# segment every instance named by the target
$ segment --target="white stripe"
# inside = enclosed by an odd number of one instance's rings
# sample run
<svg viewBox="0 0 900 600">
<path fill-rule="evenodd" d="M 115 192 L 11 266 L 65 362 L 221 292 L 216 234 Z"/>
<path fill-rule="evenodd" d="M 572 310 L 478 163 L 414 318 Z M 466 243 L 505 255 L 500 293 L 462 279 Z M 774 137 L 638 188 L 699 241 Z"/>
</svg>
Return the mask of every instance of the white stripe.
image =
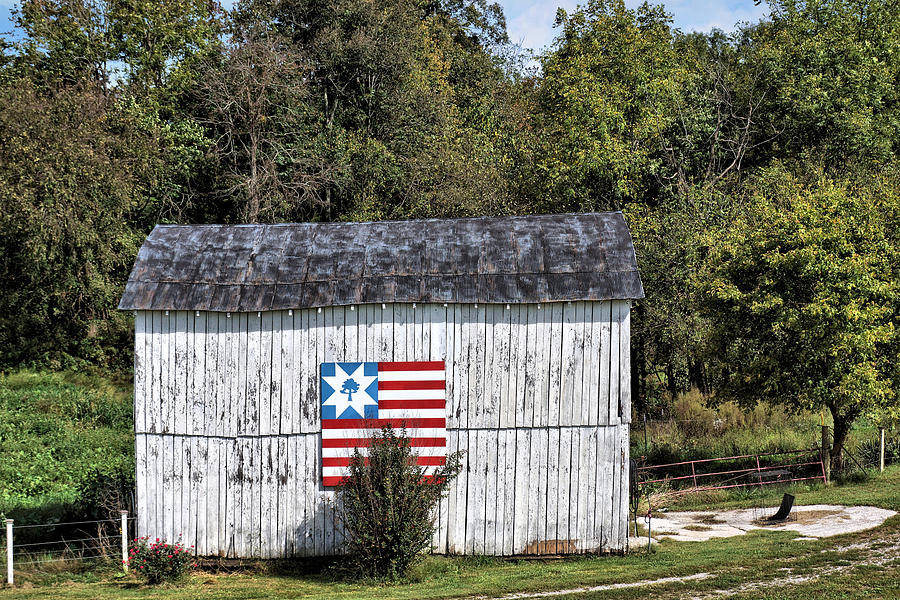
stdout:
<svg viewBox="0 0 900 600">
<path fill-rule="evenodd" d="M 446 409 L 379 409 L 380 418 L 389 419 L 403 419 L 426 418 L 447 418 L 447 413 Z"/>
<path fill-rule="evenodd" d="M 415 447 L 411 448 L 412 454 L 420 456 L 447 456 L 447 446 L 437 446 L 435 447 Z M 353 456 L 355 448 L 322 448 L 322 458 L 343 457 L 349 457 Z M 368 456 L 368 448 L 364 447 L 359 447 L 360 454 L 364 456 Z"/>
<path fill-rule="evenodd" d="M 349 467 L 323 467 L 323 477 L 335 477 L 346 476 L 349 472 Z M 423 467 L 426 475 L 432 475 L 440 467 L 436 465 L 429 465 Z"/>
<path fill-rule="evenodd" d="M 431 389 L 427 390 L 378 390 L 378 400 L 421 400 L 432 399 L 441 400 L 445 399 L 446 389 Z"/>
<path fill-rule="evenodd" d="M 378 371 L 378 381 L 420 381 L 445 380 L 446 371 L 442 370 L 436 370 L 432 371 Z"/>
<path fill-rule="evenodd" d="M 378 431 L 377 429 L 363 429 L 356 428 L 352 429 L 322 429 L 322 435 L 323 439 L 371 438 L 372 433 Z M 446 429 L 442 428 L 409 428 L 405 430 L 407 438 L 446 438 Z"/>
<path fill-rule="evenodd" d="M 322 467 L 323 473 L 323 477 L 330 477 L 343 476 L 347 475 L 349 471 L 349 467 Z"/>
</svg>

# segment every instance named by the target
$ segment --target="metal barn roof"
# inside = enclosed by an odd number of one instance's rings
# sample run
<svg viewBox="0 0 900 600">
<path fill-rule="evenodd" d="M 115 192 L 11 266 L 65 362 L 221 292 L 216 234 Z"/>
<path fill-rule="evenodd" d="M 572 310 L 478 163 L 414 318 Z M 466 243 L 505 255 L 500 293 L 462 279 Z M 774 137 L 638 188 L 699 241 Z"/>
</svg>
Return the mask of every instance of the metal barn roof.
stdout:
<svg viewBox="0 0 900 600">
<path fill-rule="evenodd" d="M 644 297 L 630 232 L 621 212 L 348 223 L 315 223 L 256 225 L 157 225 L 142 246 L 120 302 L 119 309 L 164 310 L 259 311 L 371 303 L 407 302 L 492 303 L 545 302 L 575 300 L 635 299 Z"/>
</svg>

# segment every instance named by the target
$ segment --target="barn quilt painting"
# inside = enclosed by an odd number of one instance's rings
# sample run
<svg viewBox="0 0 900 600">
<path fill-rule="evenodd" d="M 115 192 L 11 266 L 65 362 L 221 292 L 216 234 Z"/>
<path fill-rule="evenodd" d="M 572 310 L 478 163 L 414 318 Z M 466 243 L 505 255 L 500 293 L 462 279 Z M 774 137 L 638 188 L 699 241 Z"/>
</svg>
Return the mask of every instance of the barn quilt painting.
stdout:
<svg viewBox="0 0 900 600">
<path fill-rule="evenodd" d="M 444 361 L 418 361 L 414 362 L 321 362 L 322 473 L 324 486 L 339 486 L 347 474 L 351 456 L 357 447 L 364 456 L 372 434 L 386 425 L 405 430 L 418 463 L 425 467 L 426 475 L 445 462 L 447 451 L 446 426 L 446 374 Z"/>
</svg>

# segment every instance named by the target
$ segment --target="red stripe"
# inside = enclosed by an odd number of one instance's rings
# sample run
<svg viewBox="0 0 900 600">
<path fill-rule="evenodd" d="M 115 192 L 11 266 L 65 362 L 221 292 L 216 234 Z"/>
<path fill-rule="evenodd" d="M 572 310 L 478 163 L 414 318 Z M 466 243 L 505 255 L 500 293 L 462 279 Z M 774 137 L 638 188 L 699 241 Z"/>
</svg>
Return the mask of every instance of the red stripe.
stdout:
<svg viewBox="0 0 900 600">
<path fill-rule="evenodd" d="M 423 380 L 419 381 L 378 381 L 378 390 L 422 390 L 445 389 L 447 384 L 444 380 Z"/>
<path fill-rule="evenodd" d="M 374 429 L 383 427 L 387 425 L 396 428 L 444 428 L 446 425 L 446 419 L 440 418 L 397 418 L 393 419 L 322 419 L 322 429 Z"/>
<path fill-rule="evenodd" d="M 418 362 L 378 362 L 378 371 L 421 371 L 444 370 L 445 366 L 444 361 L 422 361 Z"/>
<path fill-rule="evenodd" d="M 322 467 L 345 467 L 349 466 L 352 457 L 323 457 L 322 462 Z M 446 457 L 442 456 L 416 456 L 416 464 L 421 466 L 442 465 L 446 463 Z M 364 457 L 365 464 L 369 463 L 368 457 Z"/>
<path fill-rule="evenodd" d="M 442 409 L 446 408 L 446 399 L 430 399 L 428 400 L 379 400 L 379 410 L 402 409 Z"/>
<path fill-rule="evenodd" d="M 363 437 L 365 438 L 322 439 L 322 448 L 339 448 L 368 447 L 371 443 L 371 438 Z M 410 438 L 410 447 L 446 447 L 446 438 L 433 438 L 417 437 L 415 438 Z"/>
</svg>

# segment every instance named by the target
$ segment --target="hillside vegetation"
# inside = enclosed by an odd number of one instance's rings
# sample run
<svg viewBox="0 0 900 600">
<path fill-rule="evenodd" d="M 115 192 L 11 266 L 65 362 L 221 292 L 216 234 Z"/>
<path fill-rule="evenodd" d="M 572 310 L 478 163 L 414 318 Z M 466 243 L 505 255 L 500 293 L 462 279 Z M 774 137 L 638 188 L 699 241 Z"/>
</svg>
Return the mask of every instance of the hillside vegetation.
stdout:
<svg viewBox="0 0 900 600">
<path fill-rule="evenodd" d="M 134 446 L 131 383 L 75 373 L 51 373 L 23 370 L 0 376 L 0 515 L 16 519 L 18 524 L 57 522 L 93 516 L 105 518 L 104 504 L 117 503 L 118 489 L 130 486 L 134 478 Z"/>
</svg>

